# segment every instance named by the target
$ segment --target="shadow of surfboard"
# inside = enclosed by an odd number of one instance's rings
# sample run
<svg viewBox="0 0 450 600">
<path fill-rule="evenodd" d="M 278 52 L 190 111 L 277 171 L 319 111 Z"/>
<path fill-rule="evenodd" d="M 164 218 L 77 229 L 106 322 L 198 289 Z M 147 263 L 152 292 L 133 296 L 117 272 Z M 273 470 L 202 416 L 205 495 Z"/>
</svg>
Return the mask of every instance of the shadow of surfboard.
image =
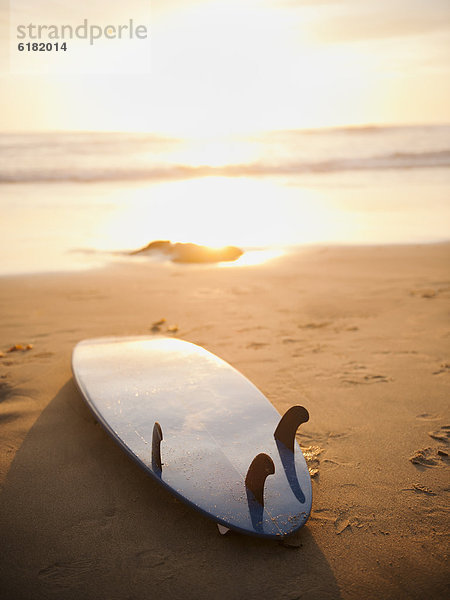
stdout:
<svg viewBox="0 0 450 600">
<path fill-rule="evenodd" d="M 0 527 L 4 549 L 0 562 L 0 580 L 4 597 L 21 598 L 96 599 L 100 597 L 117 598 L 225 599 L 279 597 L 295 593 L 316 599 L 341 597 L 331 568 L 307 526 L 300 533 L 302 547 L 293 552 L 273 541 L 233 534 L 224 538 L 219 535 L 213 522 L 186 506 L 143 472 L 109 437 L 83 402 L 71 379 L 61 389 L 41 414 L 17 452 L 6 478 L 0 498 Z"/>
</svg>

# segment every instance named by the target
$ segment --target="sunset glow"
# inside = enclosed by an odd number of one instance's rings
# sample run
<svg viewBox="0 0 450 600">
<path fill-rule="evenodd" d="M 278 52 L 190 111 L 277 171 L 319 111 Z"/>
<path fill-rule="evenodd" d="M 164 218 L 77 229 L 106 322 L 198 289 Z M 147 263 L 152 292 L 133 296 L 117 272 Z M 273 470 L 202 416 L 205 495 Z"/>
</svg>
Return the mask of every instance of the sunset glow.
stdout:
<svg viewBox="0 0 450 600">
<path fill-rule="evenodd" d="M 240 263 L 251 260 L 248 250 L 271 251 L 280 247 L 318 243 L 353 244 L 437 241 L 447 238 L 448 182 L 445 169 L 449 163 L 448 141 L 450 117 L 450 9 L 447 0 L 360 0 L 130 0 L 124 5 L 98 0 L 85 4 L 44 0 L 13 0 L 0 11 L 2 53 L 0 102 L 2 213 L 0 240 L 9 270 L 51 263 L 56 267 L 76 257 L 78 261 L 143 247 L 154 239 L 217 246 L 236 245 L 247 251 Z M 54 36 L 68 30 L 67 51 L 38 51 L 26 47 L 25 31 L 35 36 L 40 27 Z"/>
<path fill-rule="evenodd" d="M 284 2 L 243 0 L 153 1 L 151 13 L 146 3 L 135 0 L 120 10 L 100 1 L 93 3 L 92 17 L 115 23 L 133 16 L 137 22 L 150 22 L 150 38 L 146 47 L 152 56 L 149 73 L 140 73 L 139 57 L 123 66 L 120 45 L 110 46 L 109 67 L 113 72 L 89 73 L 89 46 L 80 54 L 67 55 L 66 73 L 23 75 L 2 71 L 3 102 L 0 127 L 9 130 L 81 129 L 88 130 L 156 131 L 185 136 L 209 136 L 283 128 L 308 128 L 360 123 L 425 122 L 449 122 L 448 17 L 448 3 L 434 0 L 426 5 L 419 2 L 342 2 L 336 3 Z M 53 3 L 43 0 L 38 4 L 40 22 L 47 22 L 54 9 Z M 70 14 L 64 13 L 65 19 L 77 23 L 87 10 L 73 6 Z M 30 95 L 33 99 L 33 111 L 28 110 Z"/>
</svg>

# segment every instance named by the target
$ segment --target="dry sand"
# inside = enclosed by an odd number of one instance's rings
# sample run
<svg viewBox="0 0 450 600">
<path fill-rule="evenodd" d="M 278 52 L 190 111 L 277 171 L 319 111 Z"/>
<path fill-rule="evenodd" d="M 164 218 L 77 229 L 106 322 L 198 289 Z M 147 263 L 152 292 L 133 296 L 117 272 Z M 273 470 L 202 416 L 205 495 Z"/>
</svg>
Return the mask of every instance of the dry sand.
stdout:
<svg viewBox="0 0 450 600">
<path fill-rule="evenodd" d="M 199 599 L 444 598 L 448 581 L 446 504 L 448 499 L 448 381 L 450 372 L 448 306 L 450 244 L 428 246 L 307 249 L 260 266 L 242 268 L 131 263 L 85 273 L 1 278 L 0 288 L 0 420 L 1 424 L 0 597 L 7 599 Z M 313 481 L 313 511 L 307 526 L 287 545 L 231 533 L 221 538 L 214 524 L 172 497 L 129 459 L 95 421 L 73 384 L 70 366 L 72 347 L 83 338 L 106 335 L 149 334 L 153 322 L 163 318 L 180 329 L 173 335 L 200 344 L 236 366 L 262 390 L 281 413 L 296 402 L 307 406 L 311 420 L 301 428 L 299 439 L 311 457 L 311 467 L 319 470 Z M 13 344 L 33 344 L 30 350 L 6 352 Z"/>
</svg>

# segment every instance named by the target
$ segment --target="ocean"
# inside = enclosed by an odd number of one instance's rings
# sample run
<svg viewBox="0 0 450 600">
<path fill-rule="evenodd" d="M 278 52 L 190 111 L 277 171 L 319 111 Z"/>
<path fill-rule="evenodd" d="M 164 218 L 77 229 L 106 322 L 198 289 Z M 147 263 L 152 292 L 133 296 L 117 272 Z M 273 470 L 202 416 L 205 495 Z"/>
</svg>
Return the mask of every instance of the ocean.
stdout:
<svg viewBox="0 0 450 600">
<path fill-rule="evenodd" d="M 126 252 L 158 239 L 205 244 L 215 246 L 235 244 L 248 252 L 279 251 L 301 245 L 430 243 L 450 239 L 450 125 L 430 126 L 360 127 L 314 130 L 292 130 L 216 138 L 178 139 L 142 133 L 106 133 L 72 132 L 3 134 L 0 139 L 0 275 L 90 268 L 126 258 Z"/>
</svg>

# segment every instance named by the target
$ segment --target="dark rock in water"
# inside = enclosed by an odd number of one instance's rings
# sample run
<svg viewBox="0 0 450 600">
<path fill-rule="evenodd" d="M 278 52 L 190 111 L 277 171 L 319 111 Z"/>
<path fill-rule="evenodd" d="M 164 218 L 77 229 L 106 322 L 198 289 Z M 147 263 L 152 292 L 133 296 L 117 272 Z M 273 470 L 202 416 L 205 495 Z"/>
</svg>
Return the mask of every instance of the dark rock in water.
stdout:
<svg viewBox="0 0 450 600">
<path fill-rule="evenodd" d="M 158 252 L 169 256 L 173 262 L 188 263 L 211 263 L 227 261 L 236 261 L 244 252 L 239 248 L 234 246 L 228 246 L 220 248 L 212 248 L 191 243 L 172 243 L 168 241 L 157 240 L 150 243 L 146 246 L 140 249 L 131 252 L 132 255 L 141 254 L 149 254 L 153 252 Z"/>
</svg>

